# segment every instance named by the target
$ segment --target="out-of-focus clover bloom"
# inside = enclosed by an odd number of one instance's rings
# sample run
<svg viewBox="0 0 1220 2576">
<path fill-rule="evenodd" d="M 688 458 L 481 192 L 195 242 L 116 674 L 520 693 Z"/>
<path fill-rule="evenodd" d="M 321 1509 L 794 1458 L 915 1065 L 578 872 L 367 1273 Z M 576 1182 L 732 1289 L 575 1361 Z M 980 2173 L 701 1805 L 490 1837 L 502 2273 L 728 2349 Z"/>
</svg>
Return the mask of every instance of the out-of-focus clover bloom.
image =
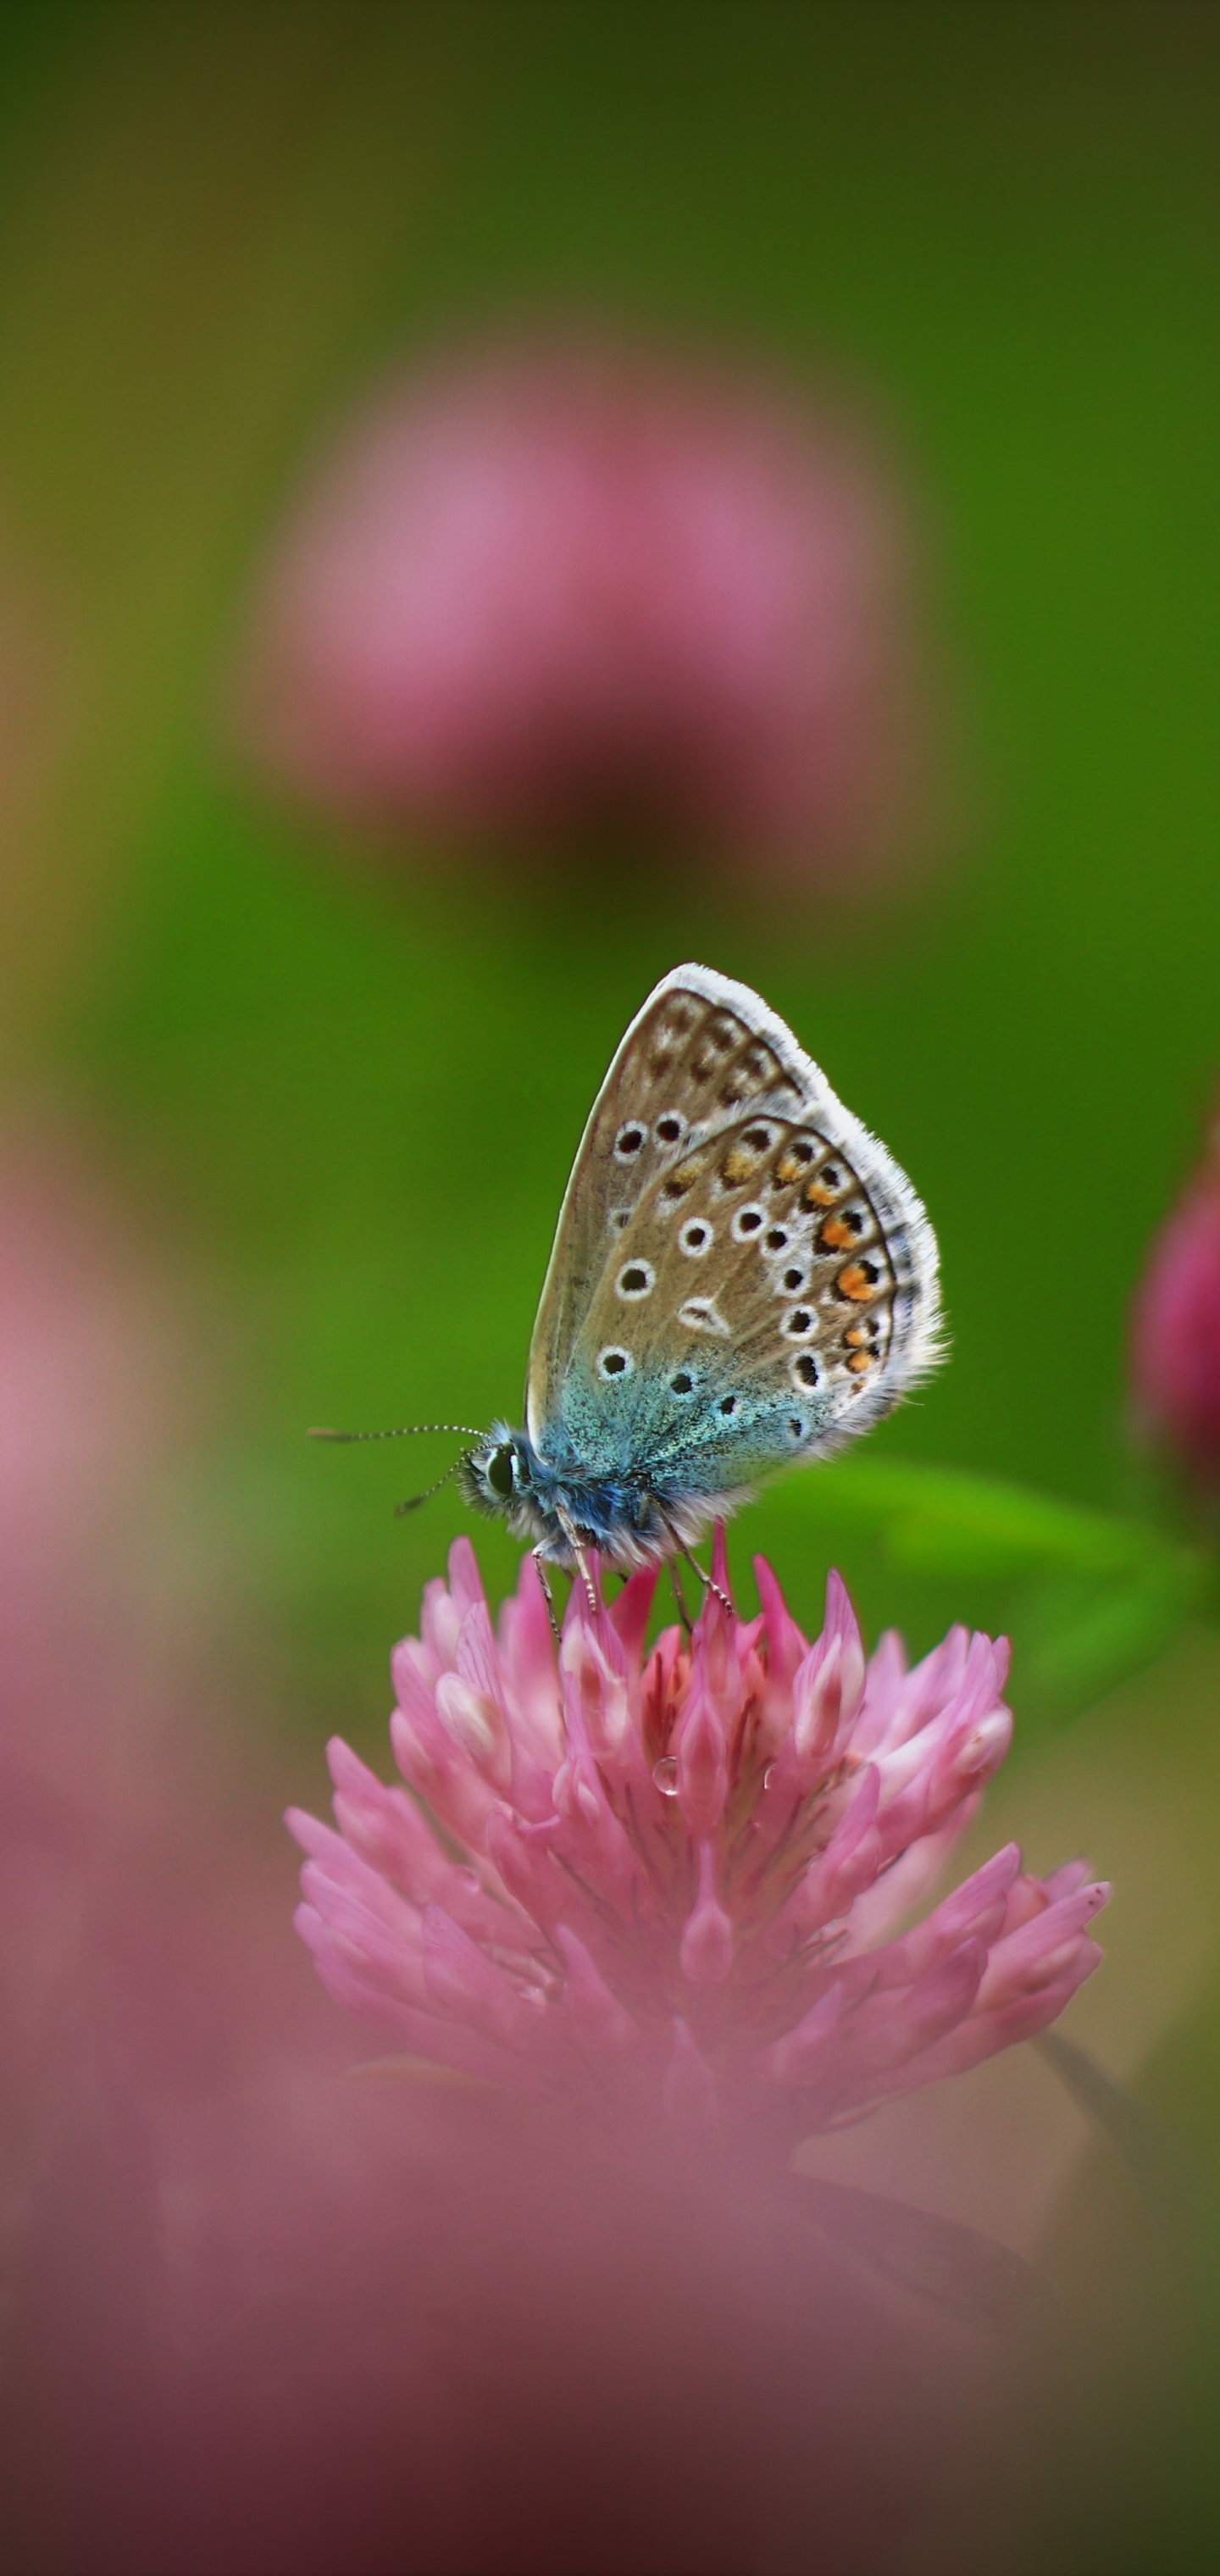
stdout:
<svg viewBox="0 0 1220 2576">
<path fill-rule="evenodd" d="M 1199 1485 L 1220 1490 L 1220 1122 L 1218 1118 L 1210 1158 L 1196 1176 L 1156 1240 L 1135 1303 L 1132 1338 L 1132 1372 L 1137 1408 L 1145 1426 L 1174 1450 Z"/>
<path fill-rule="evenodd" d="M 489 2079 L 665 2106 L 681 2119 L 743 2114 L 791 2135 L 852 2119 L 887 2096 L 957 2072 L 1050 2024 L 1101 1957 L 1087 1930 L 1108 1891 L 1075 1862 L 1042 1880 L 1023 1874 L 1016 1846 L 1001 1851 L 912 1929 L 887 1937 L 931 1886 L 1009 1745 L 1005 1647 L 958 1629 L 912 1671 L 894 1634 L 866 1662 L 848 1597 L 832 1574 L 823 1634 L 808 1646 L 760 1559 L 761 1617 L 733 1619 L 711 1598 L 688 1646 L 675 1628 L 642 1652 L 654 1576 L 644 1571 L 595 1619 L 574 1587 L 557 1663 L 532 1559 L 494 1634 L 469 1543 L 451 1550 L 449 1583 L 426 1588 L 421 1636 L 397 1647 L 392 1744 L 408 1789 L 384 1787 L 341 1741 L 329 1748 L 339 1832 L 295 1811 L 289 1821 L 307 1855 L 298 1925 L 332 1994 L 417 2054 Z"/>
<path fill-rule="evenodd" d="M 895 496 L 859 433 L 806 417 L 800 404 L 746 377 L 583 343 L 503 349 L 394 387 L 350 428 L 267 563 L 241 682 L 244 730 L 260 761 L 295 793 L 359 824 L 542 836 L 627 817 L 700 849 L 748 850 L 752 865 L 796 873 L 872 856 L 893 832 L 907 768 L 911 661 L 902 606 L 907 549 Z"/>
</svg>

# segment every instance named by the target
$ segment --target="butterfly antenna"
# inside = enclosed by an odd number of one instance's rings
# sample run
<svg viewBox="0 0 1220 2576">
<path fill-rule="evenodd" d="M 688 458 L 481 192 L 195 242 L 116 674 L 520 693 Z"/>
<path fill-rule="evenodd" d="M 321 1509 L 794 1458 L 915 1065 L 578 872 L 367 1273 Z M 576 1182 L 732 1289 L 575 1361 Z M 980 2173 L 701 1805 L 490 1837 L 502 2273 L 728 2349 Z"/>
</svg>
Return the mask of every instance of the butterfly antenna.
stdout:
<svg viewBox="0 0 1220 2576">
<path fill-rule="evenodd" d="M 320 1440 L 339 1443 L 347 1443 L 380 1440 L 433 1432 L 457 1434 L 479 1440 L 484 1436 L 479 1427 L 451 1423 L 430 1423 L 422 1425 L 403 1426 L 395 1429 L 368 1431 L 348 1431 L 322 1427 L 310 1427 L 306 1436 Z"/>
<path fill-rule="evenodd" d="M 448 1482 L 471 1453 L 463 1451 L 457 1459 L 429 1488 L 395 1506 L 395 1516 L 402 1517 L 412 1512 L 428 1500 Z"/>
</svg>

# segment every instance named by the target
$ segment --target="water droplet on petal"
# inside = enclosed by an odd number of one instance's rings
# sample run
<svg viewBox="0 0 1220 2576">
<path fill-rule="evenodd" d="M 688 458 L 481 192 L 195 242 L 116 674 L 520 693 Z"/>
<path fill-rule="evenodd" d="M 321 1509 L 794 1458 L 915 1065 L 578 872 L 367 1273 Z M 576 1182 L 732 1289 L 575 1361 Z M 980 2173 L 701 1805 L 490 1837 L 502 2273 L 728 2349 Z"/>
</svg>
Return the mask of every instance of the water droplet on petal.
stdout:
<svg viewBox="0 0 1220 2576">
<path fill-rule="evenodd" d="M 668 1755 L 659 1759 L 654 1766 L 652 1775 L 654 1783 L 663 1796 L 672 1797 L 678 1795 L 677 1784 L 678 1765 L 676 1756 Z"/>
</svg>

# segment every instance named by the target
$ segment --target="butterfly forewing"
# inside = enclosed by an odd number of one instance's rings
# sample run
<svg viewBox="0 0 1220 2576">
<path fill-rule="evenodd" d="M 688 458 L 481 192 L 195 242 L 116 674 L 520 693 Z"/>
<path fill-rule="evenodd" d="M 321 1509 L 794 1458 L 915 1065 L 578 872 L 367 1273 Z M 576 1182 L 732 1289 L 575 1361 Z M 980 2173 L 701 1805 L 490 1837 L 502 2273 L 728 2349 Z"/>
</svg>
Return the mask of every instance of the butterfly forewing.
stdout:
<svg viewBox="0 0 1220 2576">
<path fill-rule="evenodd" d="M 628 1031 L 590 1117 L 566 1197 L 532 1347 L 527 1398 L 530 1435 L 546 1455 L 572 1454 L 591 1470 L 729 1489 L 786 1458 L 826 1450 L 885 1411 L 933 1355 L 936 1319 L 935 1245 L 917 1198 L 889 1155 L 849 1114 L 781 1021 L 748 989 L 697 966 L 667 976 Z"/>
</svg>

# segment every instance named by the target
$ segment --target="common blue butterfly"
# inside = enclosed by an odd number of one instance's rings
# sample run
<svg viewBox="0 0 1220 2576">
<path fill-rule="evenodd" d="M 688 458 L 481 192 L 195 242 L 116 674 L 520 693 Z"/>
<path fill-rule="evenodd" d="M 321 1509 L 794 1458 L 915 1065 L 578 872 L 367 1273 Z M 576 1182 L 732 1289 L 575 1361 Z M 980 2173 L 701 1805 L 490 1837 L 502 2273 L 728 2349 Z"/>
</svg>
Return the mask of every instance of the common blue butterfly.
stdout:
<svg viewBox="0 0 1220 2576">
<path fill-rule="evenodd" d="M 758 1478 L 784 1464 L 827 1456 L 887 1413 L 938 1358 L 937 1244 L 919 1199 L 886 1149 L 847 1111 L 783 1022 L 746 986 L 691 963 L 666 975 L 628 1028 L 594 1104 L 564 1198 L 529 1354 L 524 1430 L 498 1422 L 458 1464 L 465 1497 L 533 1545 L 537 1559 L 587 1573 L 586 1549 L 620 1571 L 688 1551 L 706 1526 L 747 1500 Z"/>
</svg>

